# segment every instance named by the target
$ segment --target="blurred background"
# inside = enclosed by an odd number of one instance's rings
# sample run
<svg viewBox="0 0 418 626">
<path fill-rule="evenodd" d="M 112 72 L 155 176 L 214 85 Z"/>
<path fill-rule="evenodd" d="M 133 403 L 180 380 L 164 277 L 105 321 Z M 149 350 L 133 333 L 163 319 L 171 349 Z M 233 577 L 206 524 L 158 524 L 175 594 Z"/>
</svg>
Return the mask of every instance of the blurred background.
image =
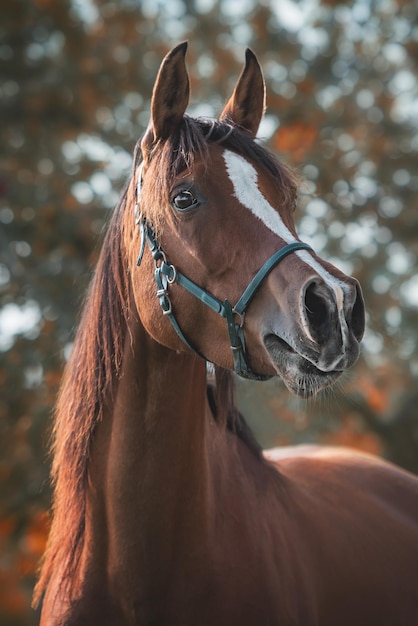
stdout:
<svg viewBox="0 0 418 626">
<path fill-rule="evenodd" d="M 280 382 L 238 384 L 239 404 L 264 447 L 305 442 L 353 446 L 383 456 L 417 473 L 418 469 L 418 367 L 417 342 L 418 312 L 418 197 L 418 28 L 416 3 L 402 0 L 365 0 L 340 4 L 331 0 L 114 0 L 11 0 L 0 5 L 0 599 L 0 625 L 34 625 L 38 619 L 29 607 L 37 563 L 46 543 L 50 497 L 46 448 L 51 411 L 65 361 L 70 351 L 78 312 L 98 255 L 102 232 L 130 170 L 132 148 L 148 123 L 151 90 L 162 57 L 174 45 L 187 38 L 190 43 L 187 59 L 192 88 L 190 115 L 219 115 L 242 67 L 245 47 L 250 46 L 257 54 L 267 79 L 268 111 L 258 136 L 301 174 L 302 182 L 297 218 L 301 237 L 327 258 L 362 282 L 368 311 L 367 330 L 361 360 L 337 388 L 308 403 L 291 397 Z"/>
</svg>

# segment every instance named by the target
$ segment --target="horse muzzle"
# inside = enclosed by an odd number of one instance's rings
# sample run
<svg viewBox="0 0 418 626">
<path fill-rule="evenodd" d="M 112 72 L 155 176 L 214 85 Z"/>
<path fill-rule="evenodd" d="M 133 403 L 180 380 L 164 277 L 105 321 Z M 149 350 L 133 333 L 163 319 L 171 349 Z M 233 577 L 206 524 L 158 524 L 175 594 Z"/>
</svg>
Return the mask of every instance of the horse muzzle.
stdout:
<svg viewBox="0 0 418 626">
<path fill-rule="evenodd" d="M 275 371 L 282 378 L 289 389 L 298 395 L 309 397 L 321 389 L 333 383 L 341 374 L 355 363 L 359 354 L 359 345 L 364 333 L 365 321 L 365 313 L 363 297 L 358 282 L 352 278 L 330 285 L 319 277 L 310 277 L 302 286 L 296 295 L 294 291 L 286 307 L 282 306 L 275 317 L 276 322 L 270 323 L 271 328 L 264 332 L 263 341 Z"/>
</svg>

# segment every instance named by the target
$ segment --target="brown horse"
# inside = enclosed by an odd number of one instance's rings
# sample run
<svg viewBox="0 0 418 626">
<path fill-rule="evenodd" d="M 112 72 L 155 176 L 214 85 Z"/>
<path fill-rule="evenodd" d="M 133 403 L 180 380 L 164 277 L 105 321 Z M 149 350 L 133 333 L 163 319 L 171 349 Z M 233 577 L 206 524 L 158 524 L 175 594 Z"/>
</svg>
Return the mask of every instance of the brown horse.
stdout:
<svg viewBox="0 0 418 626">
<path fill-rule="evenodd" d="M 415 477 L 378 459 L 344 449 L 305 447 L 262 454 L 233 403 L 231 369 L 246 377 L 262 379 L 279 374 L 292 391 L 306 398 L 335 381 L 356 360 L 364 328 L 364 306 L 358 283 L 321 259 L 296 237 L 293 216 L 297 185 L 291 173 L 254 140 L 265 107 L 264 82 L 256 57 L 248 50 L 245 67 L 219 121 L 186 117 L 190 87 L 184 61 L 187 44 L 181 44 L 164 58 L 153 92 L 150 126 L 135 153 L 133 176 L 113 216 L 84 311 L 58 402 L 54 435 L 54 519 L 35 599 L 45 592 L 41 623 L 45 626 L 63 625 L 272 626 L 410 626 L 418 624 L 418 482 Z M 207 386 L 207 360 L 215 364 L 216 384 Z"/>
</svg>

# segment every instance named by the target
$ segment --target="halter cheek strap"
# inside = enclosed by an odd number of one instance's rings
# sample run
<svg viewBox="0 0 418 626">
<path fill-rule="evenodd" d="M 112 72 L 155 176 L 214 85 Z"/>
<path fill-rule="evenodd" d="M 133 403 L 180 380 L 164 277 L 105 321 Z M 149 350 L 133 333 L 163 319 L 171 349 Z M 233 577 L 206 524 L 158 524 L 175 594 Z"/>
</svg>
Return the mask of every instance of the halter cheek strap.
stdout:
<svg viewBox="0 0 418 626">
<path fill-rule="evenodd" d="M 157 294 L 163 314 L 167 316 L 177 334 L 186 346 L 203 358 L 206 358 L 190 344 L 180 327 L 173 312 L 168 290 L 171 284 L 177 283 L 211 309 L 226 319 L 233 359 L 235 372 L 243 378 L 263 378 L 252 371 L 246 360 L 246 349 L 243 329 L 246 311 L 251 301 L 265 278 L 286 256 L 298 250 L 312 250 L 310 246 L 305 243 L 296 241 L 286 245 L 271 256 L 258 271 L 234 306 L 226 299 L 222 301 L 195 283 L 185 275 L 176 270 L 173 264 L 167 262 L 166 255 L 158 243 L 152 228 L 138 212 L 136 207 L 136 220 L 140 228 L 141 242 L 137 265 L 141 264 L 145 248 L 145 243 L 147 242 L 155 264 L 155 270 L 154 275 L 157 287 Z M 235 323 L 235 316 L 240 317 L 240 323 Z"/>
</svg>

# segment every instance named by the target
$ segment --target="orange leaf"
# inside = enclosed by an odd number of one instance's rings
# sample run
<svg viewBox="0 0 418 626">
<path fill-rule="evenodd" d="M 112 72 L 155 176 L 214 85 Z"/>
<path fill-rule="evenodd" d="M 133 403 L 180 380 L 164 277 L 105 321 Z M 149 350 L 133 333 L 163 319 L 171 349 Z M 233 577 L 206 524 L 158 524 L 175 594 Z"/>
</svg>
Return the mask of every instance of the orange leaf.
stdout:
<svg viewBox="0 0 418 626">
<path fill-rule="evenodd" d="M 369 381 L 359 381 L 360 387 L 364 393 L 365 399 L 368 405 L 377 413 L 383 413 L 387 407 L 389 401 L 388 394 L 388 390 L 380 387 L 373 384 Z"/>
<path fill-rule="evenodd" d="M 14 520 L 10 517 L 7 518 L 1 519 L 0 520 L 0 541 L 6 538 L 12 533 L 15 528 L 16 524 Z"/>
<path fill-rule="evenodd" d="M 29 609 L 29 604 L 27 596 L 23 590 L 19 586 L 19 582 L 14 573 L 4 571 L 0 570 L 0 616 L 21 616 L 27 613 Z"/>
<path fill-rule="evenodd" d="M 291 125 L 279 128 L 276 134 L 275 141 L 276 147 L 279 151 L 291 153 L 292 158 L 299 161 L 303 159 L 306 153 L 312 147 L 317 135 L 317 131 L 314 127 L 304 124 L 296 123 Z"/>
<path fill-rule="evenodd" d="M 359 422 L 355 419 L 349 417 L 344 419 L 340 429 L 332 433 L 327 433 L 321 437 L 321 442 L 326 445 L 332 445 L 343 446 L 355 449 L 378 456 L 382 456 L 382 445 L 378 436 L 370 431 L 363 431 Z"/>
<path fill-rule="evenodd" d="M 45 550 L 49 531 L 50 521 L 48 513 L 44 512 L 39 512 L 35 517 L 30 526 L 26 536 L 26 542 L 29 552 L 37 556 L 41 556 Z"/>
</svg>

